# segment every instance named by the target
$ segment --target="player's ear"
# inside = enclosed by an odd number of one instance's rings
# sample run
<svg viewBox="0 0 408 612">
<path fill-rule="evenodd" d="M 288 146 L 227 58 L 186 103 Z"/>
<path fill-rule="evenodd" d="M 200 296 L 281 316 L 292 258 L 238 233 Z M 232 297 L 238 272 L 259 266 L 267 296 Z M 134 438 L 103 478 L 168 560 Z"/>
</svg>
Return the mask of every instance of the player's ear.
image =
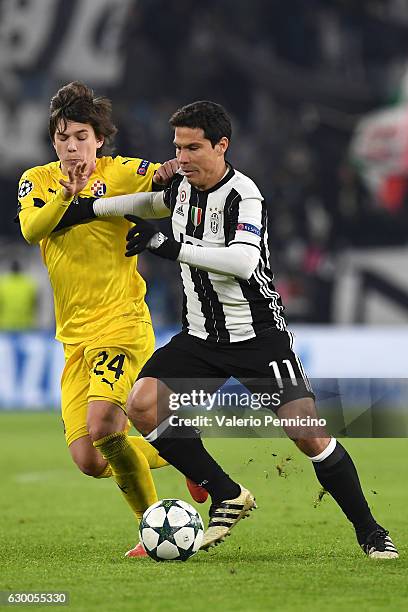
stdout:
<svg viewBox="0 0 408 612">
<path fill-rule="evenodd" d="M 96 144 L 97 149 L 99 149 L 103 146 L 104 142 L 104 138 L 102 136 L 98 138 L 97 137 Z"/>
<path fill-rule="evenodd" d="M 224 155 L 229 145 L 229 141 L 227 137 L 222 137 L 219 141 L 216 146 L 217 146 L 220 153 L 220 154 Z"/>
</svg>

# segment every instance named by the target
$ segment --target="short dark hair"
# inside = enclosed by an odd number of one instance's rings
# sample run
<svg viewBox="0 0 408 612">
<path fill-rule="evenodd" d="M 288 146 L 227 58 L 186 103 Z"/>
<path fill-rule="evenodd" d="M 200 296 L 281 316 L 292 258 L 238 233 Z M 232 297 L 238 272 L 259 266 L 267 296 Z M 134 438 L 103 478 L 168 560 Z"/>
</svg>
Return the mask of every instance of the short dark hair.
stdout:
<svg viewBox="0 0 408 612">
<path fill-rule="evenodd" d="M 111 118 L 112 108 L 111 101 L 105 97 L 96 97 L 92 89 L 87 86 L 83 83 L 78 81 L 74 81 L 60 88 L 56 94 L 52 97 L 50 105 L 49 132 L 52 141 L 54 141 L 54 137 L 58 126 L 61 122 L 64 129 L 66 129 L 68 121 L 72 121 L 90 124 L 93 128 L 97 137 L 104 137 L 104 144 L 97 152 L 97 156 L 108 154 L 113 150 L 113 138 L 118 131 Z"/>
<path fill-rule="evenodd" d="M 201 128 L 206 139 L 210 140 L 213 147 L 219 142 L 222 137 L 227 137 L 230 141 L 232 132 L 231 121 L 224 107 L 214 102 L 208 101 L 196 101 L 177 110 L 171 117 L 169 121 L 170 125 L 174 128 L 178 127 Z"/>
</svg>

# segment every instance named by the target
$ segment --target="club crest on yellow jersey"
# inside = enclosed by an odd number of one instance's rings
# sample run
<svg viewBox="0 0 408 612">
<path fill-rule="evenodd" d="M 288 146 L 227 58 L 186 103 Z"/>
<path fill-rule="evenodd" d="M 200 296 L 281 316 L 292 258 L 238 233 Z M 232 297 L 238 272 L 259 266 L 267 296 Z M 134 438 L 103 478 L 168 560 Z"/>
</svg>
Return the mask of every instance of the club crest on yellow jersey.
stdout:
<svg viewBox="0 0 408 612">
<path fill-rule="evenodd" d="M 106 184 L 99 179 L 96 179 L 91 186 L 91 191 L 94 196 L 98 197 L 102 197 L 106 194 L 107 188 Z"/>
</svg>

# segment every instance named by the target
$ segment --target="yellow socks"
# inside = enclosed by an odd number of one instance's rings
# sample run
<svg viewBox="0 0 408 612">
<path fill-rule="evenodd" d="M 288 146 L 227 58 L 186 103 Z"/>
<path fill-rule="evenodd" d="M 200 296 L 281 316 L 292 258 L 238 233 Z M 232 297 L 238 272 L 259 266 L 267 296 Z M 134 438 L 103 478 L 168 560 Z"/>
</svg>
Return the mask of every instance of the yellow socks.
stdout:
<svg viewBox="0 0 408 612">
<path fill-rule="evenodd" d="M 95 476 L 95 478 L 100 479 L 104 478 L 108 478 L 112 476 L 112 471 L 111 467 L 108 463 L 103 471 L 97 476 Z"/>
<path fill-rule="evenodd" d="M 134 443 L 130 443 L 129 438 L 125 432 L 119 432 L 112 434 L 94 442 L 93 445 L 100 451 L 103 456 L 109 463 L 112 469 L 112 474 L 122 493 L 138 519 L 140 519 L 145 511 L 149 506 L 158 500 L 148 461 L 142 451 Z"/>
<path fill-rule="evenodd" d="M 148 442 L 144 438 L 140 436 L 129 436 L 128 439 L 130 444 L 141 451 L 145 456 L 149 464 L 150 469 L 154 469 L 166 466 L 168 465 L 168 462 L 159 455 L 157 450 Z"/>
<path fill-rule="evenodd" d="M 136 449 L 141 451 L 147 459 L 150 469 L 155 469 L 167 466 L 168 462 L 159 455 L 157 450 L 141 436 L 128 436 L 128 440 L 131 446 L 134 446 Z M 94 478 L 98 478 L 96 479 L 108 478 L 113 475 L 109 462 L 106 468 L 101 472 L 102 473 Z"/>
</svg>

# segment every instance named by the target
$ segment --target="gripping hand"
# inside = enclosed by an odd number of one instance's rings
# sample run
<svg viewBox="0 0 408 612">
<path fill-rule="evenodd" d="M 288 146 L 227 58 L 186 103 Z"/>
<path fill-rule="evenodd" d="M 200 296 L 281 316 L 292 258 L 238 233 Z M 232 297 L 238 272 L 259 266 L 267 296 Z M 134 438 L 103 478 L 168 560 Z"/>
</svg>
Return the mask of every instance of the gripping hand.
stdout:
<svg viewBox="0 0 408 612">
<path fill-rule="evenodd" d="M 175 261 L 179 255 L 181 244 L 172 238 L 170 238 L 161 233 L 152 223 L 134 215 L 125 215 L 125 218 L 136 224 L 129 231 L 127 235 L 126 257 L 137 255 L 147 249 L 152 253 L 163 258 Z"/>
</svg>

